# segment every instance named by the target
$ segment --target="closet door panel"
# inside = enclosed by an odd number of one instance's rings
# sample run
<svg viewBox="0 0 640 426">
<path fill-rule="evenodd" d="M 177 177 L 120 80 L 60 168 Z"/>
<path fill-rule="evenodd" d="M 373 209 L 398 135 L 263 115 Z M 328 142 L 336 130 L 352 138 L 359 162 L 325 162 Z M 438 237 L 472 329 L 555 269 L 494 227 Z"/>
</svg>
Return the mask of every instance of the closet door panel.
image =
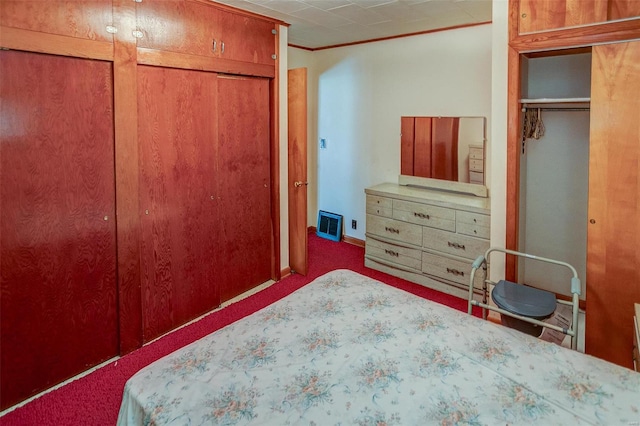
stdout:
<svg viewBox="0 0 640 426">
<path fill-rule="evenodd" d="M 221 301 L 228 300 L 272 278 L 272 235 L 270 163 L 270 108 L 269 81 L 265 79 L 251 78 L 219 77 L 219 98 L 221 102 L 219 110 L 218 192 L 221 198 L 220 207 L 220 222 L 222 227 L 223 249 L 218 254 L 221 264 L 220 274 L 223 281 L 221 292 Z"/>
<path fill-rule="evenodd" d="M 607 21 L 607 4 L 608 0 L 520 0 L 519 7 L 519 34 L 583 25 Z"/>
<path fill-rule="evenodd" d="M 9 27 L 90 40 L 112 42 L 113 38 L 112 34 L 107 31 L 107 26 L 113 25 L 112 12 L 112 0 L 48 0 L 44 1 L 22 0 L 1 0 L 0 5 L 0 25 Z"/>
<path fill-rule="evenodd" d="M 273 66 L 275 62 L 272 56 L 275 52 L 275 37 L 272 32 L 275 28 L 274 23 L 231 12 L 223 11 L 219 11 L 220 15 L 219 25 L 216 29 L 216 33 L 224 44 L 224 53 L 220 53 L 222 58 L 233 60 L 247 62 L 264 64 Z"/>
<path fill-rule="evenodd" d="M 137 28 L 143 33 L 136 43 L 138 47 L 148 48 L 202 56 L 218 56 L 220 49 L 220 41 L 217 35 L 219 20 L 219 10 L 207 4 L 186 0 L 174 1 L 156 0 L 146 0 L 136 5 L 136 12 Z M 214 51 L 214 38 L 217 42 Z"/>
<path fill-rule="evenodd" d="M 216 74 L 197 71 L 144 66 L 138 66 L 138 106 L 140 158 L 140 198 L 142 237 L 141 252 L 143 315 L 143 338 L 148 341 L 218 306 L 219 302 L 219 291 L 216 281 L 216 256 L 214 252 L 218 238 L 215 219 L 216 205 L 214 189 L 215 180 L 216 108 Z"/>
<path fill-rule="evenodd" d="M 586 353 L 632 368 L 633 316 L 633 302 L 640 300 L 640 210 L 640 128 L 638 124 L 638 112 L 640 108 L 640 42 L 593 46 L 590 126 L 591 136 L 589 159 L 589 184 L 586 316 Z"/>
<path fill-rule="evenodd" d="M 636 17 L 640 16 L 640 1 L 634 0 L 608 0 L 608 19 L 613 20 L 629 18 Z"/>
<path fill-rule="evenodd" d="M 0 114 L 2 121 L 0 144 L 0 196 L 1 322 L 1 408 L 5 408 L 118 354 L 114 175 L 113 88 L 111 64 L 106 62 L 14 51 L 1 51 L 0 56 Z"/>
</svg>

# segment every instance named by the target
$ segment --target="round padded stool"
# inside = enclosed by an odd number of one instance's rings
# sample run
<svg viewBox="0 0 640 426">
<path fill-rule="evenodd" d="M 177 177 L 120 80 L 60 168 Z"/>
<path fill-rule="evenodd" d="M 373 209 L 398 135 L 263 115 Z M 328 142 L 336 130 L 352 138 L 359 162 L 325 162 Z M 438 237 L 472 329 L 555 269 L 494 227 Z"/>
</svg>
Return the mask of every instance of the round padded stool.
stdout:
<svg viewBox="0 0 640 426">
<path fill-rule="evenodd" d="M 492 299 L 498 307 L 505 310 L 522 316 L 536 319 L 541 321 L 551 316 L 554 312 L 556 308 L 556 300 L 555 295 L 551 292 L 504 280 L 500 280 L 495 286 L 491 294 Z M 513 328 L 530 335 L 538 337 L 542 333 L 543 327 L 505 315 L 501 315 L 501 321 L 503 325 Z"/>
</svg>

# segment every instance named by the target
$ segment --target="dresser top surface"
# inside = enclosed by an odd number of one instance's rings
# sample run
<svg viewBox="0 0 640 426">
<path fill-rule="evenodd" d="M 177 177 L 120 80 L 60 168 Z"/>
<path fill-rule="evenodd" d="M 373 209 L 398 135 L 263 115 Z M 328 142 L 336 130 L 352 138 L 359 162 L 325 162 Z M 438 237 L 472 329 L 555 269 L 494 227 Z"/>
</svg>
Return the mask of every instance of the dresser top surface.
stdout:
<svg viewBox="0 0 640 426">
<path fill-rule="evenodd" d="M 399 185 L 394 183 L 383 183 L 365 189 L 365 193 L 371 195 L 384 196 L 409 201 L 413 201 L 437 205 L 445 207 L 462 209 L 482 213 L 489 214 L 490 210 L 490 199 L 481 197 L 444 191 L 403 185 Z"/>
</svg>

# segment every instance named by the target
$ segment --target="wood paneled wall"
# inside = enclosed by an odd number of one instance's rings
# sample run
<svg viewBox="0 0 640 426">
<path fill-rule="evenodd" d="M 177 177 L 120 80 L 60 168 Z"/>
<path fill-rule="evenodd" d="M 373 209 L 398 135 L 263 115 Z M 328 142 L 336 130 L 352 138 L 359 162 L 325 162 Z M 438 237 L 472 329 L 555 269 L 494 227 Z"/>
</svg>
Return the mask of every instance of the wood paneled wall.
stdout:
<svg viewBox="0 0 640 426">
<path fill-rule="evenodd" d="M 259 219 L 260 226 L 268 230 L 268 236 L 260 235 L 268 266 L 260 270 L 260 277 L 278 279 L 280 270 L 278 137 L 278 46 L 277 21 L 204 0 L 185 0 L 169 2 L 133 2 L 129 0 L 59 0 L 40 2 L 1 0 L 0 5 L 0 48 L 45 54 L 47 58 L 67 57 L 82 64 L 67 72 L 64 66 L 47 78 L 63 74 L 68 78 L 81 79 L 93 75 L 108 75 L 110 80 L 99 85 L 101 90 L 109 90 L 111 98 L 107 100 L 93 94 L 83 94 L 94 103 L 79 112 L 68 109 L 74 120 L 64 122 L 75 130 L 75 121 L 87 122 L 105 108 L 110 108 L 109 133 L 96 127 L 95 132 L 112 140 L 101 160 L 110 162 L 111 212 L 99 224 L 113 227 L 111 275 L 104 274 L 113 284 L 108 306 L 109 312 L 101 315 L 104 342 L 94 345 L 94 353 L 109 345 L 108 355 L 97 356 L 84 367 L 119 353 L 126 354 L 144 343 L 143 308 L 153 306 L 163 310 L 162 299 L 145 299 L 141 259 L 145 262 L 157 252 L 145 252 L 143 238 L 146 204 L 156 181 L 150 181 L 141 162 L 146 157 L 156 158 L 156 152 L 145 152 L 138 137 L 140 119 L 138 89 L 147 76 L 139 69 L 160 67 L 179 69 L 188 74 L 209 71 L 208 75 L 216 77 L 217 72 L 261 77 L 267 115 L 258 119 L 268 156 L 260 158 L 266 163 L 267 178 L 260 191 L 260 203 L 266 203 L 268 213 Z M 219 43 L 214 53 L 210 39 L 203 39 L 203 49 L 213 55 L 185 51 L 182 44 L 174 51 L 158 48 L 142 47 L 155 27 L 140 26 L 144 8 L 170 3 L 182 10 L 217 10 L 227 18 L 219 40 L 225 41 L 225 56 Z M 216 298 L 196 284 L 215 272 L 209 269 L 193 273 L 210 253 L 210 242 L 201 241 L 197 221 L 211 212 L 202 210 L 194 211 L 188 208 L 189 195 L 176 186 L 171 196 L 181 198 L 185 205 L 180 229 L 172 230 L 193 242 L 200 240 L 201 254 L 189 252 L 186 258 L 190 266 L 178 274 L 190 289 L 186 293 L 202 295 L 201 305 L 188 315 L 177 298 L 172 313 L 162 312 L 178 322 L 217 305 Z M 208 100 L 192 90 L 179 105 L 183 122 L 193 123 L 193 137 L 197 138 L 197 126 L 211 123 L 210 117 L 198 115 Z M 199 162 L 208 152 L 184 152 L 180 158 L 193 163 L 178 163 L 193 172 L 190 190 L 202 190 L 211 202 L 212 191 L 204 183 L 209 183 L 198 168 L 207 166 Z M 2 408 L 49 386 L 60 379 L 59 375 L 48 381 L 25 379 L 26 394 L 14 398 L 5 393 L 6 386 L 14 387 L 17 377 L 2 374 Z M 3 337 L 13 335 L 25 340 L 31 331 L 12 328 L 12 322 L 3 322 Z M 14 256 L 2 251 L 3 274 Z M 183 37 L 182 31 L 172 30 L 163 34 L 170 37 Z M 63 198 L 71 197 L 74 192 L 60 187 L 58 194 L 64 193 Z M 157 324 L 152 334 L 168 331 L 168 327 Z M 154 112 L 155 103 L 144 104 L 144 113 Z M 157 134 L 157 128 L 142 128 L 144 134 Z M 158 24 L 158 17 L 147 16 L 144 22 Z M 9 203 L 3 193 L 2 218 Z M 52 66 L 46 64 L 41 71 L 48 75 Z M 12 299 L 5 297 L 3 276 L 3 306 Z M 69 135 L 64 133 L 55 142 L 62 143 Z M 162 274 L 164 270 L 161 264 L 152 274 Z M 116 334 L 106 338 L 107 329 L 114 329 Z M 64 110 L 69 102 L 63 101 L 57 108 Z M 165 117 L 163 124 L 171 123 L 175 117 Z M 199 19 L 208 14 L 202 13 L 188 18 Z M 185 289 L 172 289 L 173 297 Z M 39 77 L 29 87 L 38 88 Z M 86 160 L 86 153 L 80 152 L 78 159 Z M 195 29 L 197 33 L 208 34 L 209 30 Z M 13 158 L 3 153 L 2 162 Z M 179 173 L 179 169 L 164 170 L 168 173 Z M 251 45 L 252 40 L 261 39 L 259 45 Z M 182 28 L 195 28 L 189 21 Z M 95 139 L 93 134 L 85 138 L 93 143 Z M 155 93 L 158 102 L 167 100 Z M 142 39 L 138 38 L 137 29 L 143 32 Z M 199 25 L 212 25 L 207 19 Z M 196 79 L 183 82 L 195 85 Z M 2 192 L 10 187 L 3 182 Z M 6 133 L 3 126 L 3 150 Z M 114 321 L 113 327 L 102 322 Z M 18 52 L 1 52 L 12 56 Z M 100 249 L 110 251 L 104 243 Z M 76 343 L 65 346 L 67 351 Z M 195 108 L 193 102 L 203 102 Z M 3 356 L 7 351 L 3 341 Z"/>
</svg>

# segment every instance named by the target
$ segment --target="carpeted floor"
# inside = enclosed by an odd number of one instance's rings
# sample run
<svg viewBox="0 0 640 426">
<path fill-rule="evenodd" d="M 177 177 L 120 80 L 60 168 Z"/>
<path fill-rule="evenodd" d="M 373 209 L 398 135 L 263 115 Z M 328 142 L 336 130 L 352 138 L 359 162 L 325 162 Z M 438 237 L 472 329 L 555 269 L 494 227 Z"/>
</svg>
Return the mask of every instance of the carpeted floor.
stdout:
<svg viewBox="0 0 640 426">
<path fill-rule="evenodd" d="M 364 248 L 342 242 L 338 243 L 309 234 L 309 271 L 307 276 L 292 275 L 274 284 L 262 291 L 216 312 L 211 313 L 200 320 L 167 335 L 87 375 L 42 396 L 0 417 L 0 425 L 37 425 L 41 426 L 90 425 L 115 425 L 125 382 L 138 370 L 165 355 L 210 333 L 260 309 L 288 295 L 326 272 L 337 269 L 349 269 L 426 298 L 463 311 L 467 309 L 467 301 L 364 267 Z"/>
</svg>

